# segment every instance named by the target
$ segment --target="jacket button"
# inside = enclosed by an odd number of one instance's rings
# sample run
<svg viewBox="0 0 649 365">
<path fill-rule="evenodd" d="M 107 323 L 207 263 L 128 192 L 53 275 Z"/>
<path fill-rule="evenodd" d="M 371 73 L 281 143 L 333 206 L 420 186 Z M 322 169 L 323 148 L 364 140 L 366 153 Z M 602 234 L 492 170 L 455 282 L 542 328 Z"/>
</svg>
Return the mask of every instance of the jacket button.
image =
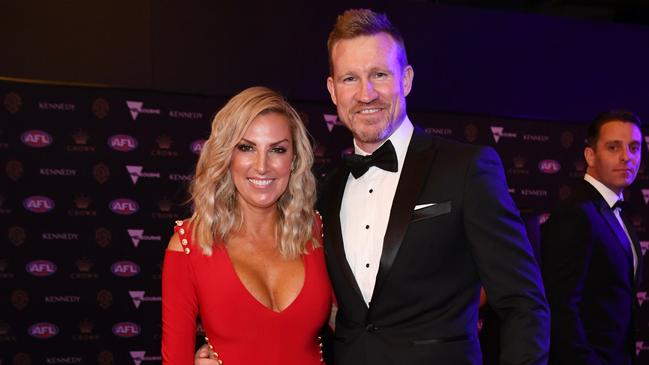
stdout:
<svg viewBox="0 0 649 365">
<path fill-rule="evenodd" d="M 374 332 L 378 330 L 378 327 L 373 324 L 369 324 L 366 326 L 366 330 L 369 332 Z"/>
</svg>

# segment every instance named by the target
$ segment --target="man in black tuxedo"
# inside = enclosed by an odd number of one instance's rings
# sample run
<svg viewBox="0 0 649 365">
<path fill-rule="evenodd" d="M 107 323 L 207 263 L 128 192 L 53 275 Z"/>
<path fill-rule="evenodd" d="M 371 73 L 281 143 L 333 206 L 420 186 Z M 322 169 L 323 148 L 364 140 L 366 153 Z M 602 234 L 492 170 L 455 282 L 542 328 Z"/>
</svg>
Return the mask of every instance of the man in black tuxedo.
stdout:
<svg viewBox="0 0 649 365">
<path fill-rule="evenodd" d="M 338 304 L 333 351 L 334 365 L 391 364 L 478 364 L 482 362 L 476 327 L 480 287 L 484 286 L 490 304 L 502 320 L 501 363 L 506 364 L 546 364 L 549 344 L 549 314 L 540 274 L 518 212 L 508 192 L 501 162 L 494 149 L 456 143 L 427 135 L 412 124 L 406 113 L 406 97 L 411 90 L 414 73 L 407 60 L 403 39 L 385 15 L 362 9 L 347 11 L 338 18 L 328 40 L 330 70 L 327 85 L 340 119 L 353 134 L 356 154 L 346 157 L 346 164 L 335 169 L 321 186 L 319 208 L 324 217 L 325 247 L 328 268 Z"/>
<path fill-rule="evenodd" d="M 584 153 L 588 168 L 584 179 L 574 188 L 570 197 L 558 205 L 542 228 L 541 257 L 542 271 L 552 315 L 550 363 L 577 365 L 625 365 L 634 363 L 635 345 L 634 313 L 637 307 L 636 292 L 641 274 L 641 252 L 637 237 L 622 208 L 623 192 L 635 179 L 641 159 L 642 138 L 639 118 L 629 111 L 614 111 L 600 114 L 590 126 Z"/>
</svg>

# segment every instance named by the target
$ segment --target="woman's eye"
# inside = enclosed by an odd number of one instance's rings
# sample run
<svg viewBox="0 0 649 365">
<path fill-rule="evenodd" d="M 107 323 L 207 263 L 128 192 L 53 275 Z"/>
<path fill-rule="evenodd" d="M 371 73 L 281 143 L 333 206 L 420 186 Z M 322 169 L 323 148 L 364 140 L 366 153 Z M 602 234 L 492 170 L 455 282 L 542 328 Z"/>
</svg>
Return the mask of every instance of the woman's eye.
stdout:
<svg viewBox="0 0 649 365">
<path fill-rule="evenodd" d="M 252 146 L 248 144 L 244 144 L 242 143 L 237 145 L 237 149 L 243 152 L 248 152 L 253 150 L 253 146 Z"/>
<path fill-rule="evenodd" d="M 271 149 L 271 152 L 280 153 L 284 153 L 288 150 L 284 147 L 276 147 Z"/>
</svg>

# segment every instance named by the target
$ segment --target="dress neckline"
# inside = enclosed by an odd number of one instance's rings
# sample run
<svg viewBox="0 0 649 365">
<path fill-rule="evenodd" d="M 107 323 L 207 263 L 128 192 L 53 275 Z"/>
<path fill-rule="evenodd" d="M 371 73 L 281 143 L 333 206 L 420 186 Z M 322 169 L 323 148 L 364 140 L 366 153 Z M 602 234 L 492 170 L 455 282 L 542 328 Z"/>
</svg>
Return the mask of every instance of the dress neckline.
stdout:
<svg viewBox="0 0 649 365">
<path fill-rule="evenodd" d="M 304 268 L 304 278 L 300 290 L 293 300 L 284 308 L 280 311 L 276 311 L 259 301 L 248 289 L 240 278 L 228 253 L 225 245 L 221 245 L 218 249 L 225 256 L 225 260 L 229 267 L 229 271 L 240 288 L 250 300 L 267 311 L 276 315 L 282 315 L 296 305 L 296 303 L 302 297 L 305 290 L 308 276 L 308 262 L 304 254 L 300 255 Z"/>
</svg>

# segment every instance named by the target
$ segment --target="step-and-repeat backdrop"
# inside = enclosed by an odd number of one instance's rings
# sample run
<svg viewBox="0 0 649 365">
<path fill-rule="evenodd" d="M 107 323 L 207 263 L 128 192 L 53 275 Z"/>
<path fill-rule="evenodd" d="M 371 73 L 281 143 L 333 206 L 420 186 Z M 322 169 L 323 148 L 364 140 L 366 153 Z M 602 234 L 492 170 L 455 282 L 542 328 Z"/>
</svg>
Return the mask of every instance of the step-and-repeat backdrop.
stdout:
<svg viewBox="0 0 649 365">
<path fill-rule="evenodd" d="M 0 302 L 0 364 L 153 364 L 160 361 L 161 317 L 161 263 L 175 220 L 188 217 L 187 187 L 203 143 L 209 134 L 211 117 L 227 100 L 222 98 L 114 89 L 21 83 L 1 81 L 0 86 Z M 469 143 L 494 146 L 503 160 L 511 193 L 528 224 L 531 241 L 538 245 L 538 226 L 558 200 L 571 194 L 569 186 L 583 176 L 586 167 L 582 157 L 586 125 L 502 117 L 411 111 L 410 118 L 429 133 Z M 295 102 L 294 106 L 301 113 L 314 139 L 317 175 L 325 174 L 352 147 L 351 136 L 337 118 L 333 105 Z M 643 256 L 649 246 L 649 174 L 645 162 L 626 200 L 631 202 L 632 219 L 641 239 Z M 643 361 L 649 364 L 649 305 L 645 287 L 638 295 L 640 333 L 636 348 Z M 646 161 L 649 144 L 647 137 L 644 155 Z"/>
</svg>

